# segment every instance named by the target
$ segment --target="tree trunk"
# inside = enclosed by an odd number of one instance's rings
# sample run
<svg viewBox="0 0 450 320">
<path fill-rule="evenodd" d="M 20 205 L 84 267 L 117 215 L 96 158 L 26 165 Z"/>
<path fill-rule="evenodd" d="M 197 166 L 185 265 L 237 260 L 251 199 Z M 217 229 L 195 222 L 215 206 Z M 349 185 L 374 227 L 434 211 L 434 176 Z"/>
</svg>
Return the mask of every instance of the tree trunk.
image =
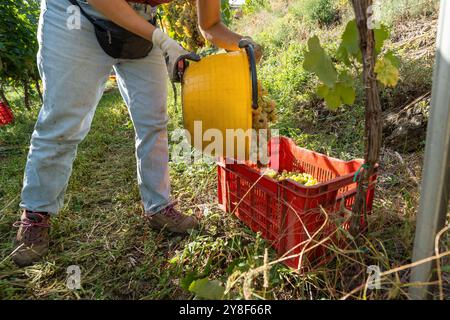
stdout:
<svg viewBox="0 0 450 320">
<path fill-rule="evenodd" d="M 360 47 L 363 57 L 363 80 L 365 87 L 365 132 L 364 136 L 365 150 L 365 162 L 367 167 L 362 172 L 359 178 L 357 193 L 353 209 L 353 217 L 351 223 L 350 231 L 354 236 L 360 232 L 361 215 L 365 215 L 366 196 L 369 185 L 369 178 L 374 173 L 375 167 L 379 159 L 382 140 L 382 126 L 381 117 L 382 113 L 377 80 L 374 70 L 376 59 L 374 31 L 368 28 L 368 8 L 373 4 L 373 0 L 352 0 L 355 15 L 360 37 Z"/>
<path fill-rule="evenodd" d="M 3 89 L 3 86 L 0 86 L 0 99 L 9 106 L 9 102 L 8 101 L 5 93 Z"/>
<path fill-rule="evenodd" d="M 24 103 L 27 110 L 30 110 L 30 104 L 29 89 L 29 85 L 28 81 L 24 80 L 23 82 L 24 96 Z"/>
<path fill-rule="evenodd" d="M 35 86 L 40 99 L 41 103 L 43 103 L 43 97 L 39 82 L 39 77 L 35 77 L 34 80 L 35 82 Z"/>
</svg>

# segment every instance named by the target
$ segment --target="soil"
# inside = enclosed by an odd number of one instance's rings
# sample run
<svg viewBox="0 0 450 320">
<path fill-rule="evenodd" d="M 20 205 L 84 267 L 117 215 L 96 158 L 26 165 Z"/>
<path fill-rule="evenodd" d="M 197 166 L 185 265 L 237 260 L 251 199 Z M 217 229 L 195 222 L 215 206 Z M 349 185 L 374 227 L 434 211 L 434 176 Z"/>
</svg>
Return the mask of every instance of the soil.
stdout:
<svg viewBox="0 0 450 320">
<path fill-rule="evenodd" d="M 413 152 L 423 149 L 425 142 L 429 111 L 431 103 L 432 75 L 435 56 L 437 25 L 437 16 L 431 16 L 419 20 L 399 22 L 394 30 L 392 47 L 400 53 L 402 63 L 400 72 L 402 78 L 397 88 L 392 90 L 387 90 L 382 99 L 384 113 L 383 117 L 384 127 L 383 133 L 384 137 L 384 145 L 400 152 Z"/>
</svg>

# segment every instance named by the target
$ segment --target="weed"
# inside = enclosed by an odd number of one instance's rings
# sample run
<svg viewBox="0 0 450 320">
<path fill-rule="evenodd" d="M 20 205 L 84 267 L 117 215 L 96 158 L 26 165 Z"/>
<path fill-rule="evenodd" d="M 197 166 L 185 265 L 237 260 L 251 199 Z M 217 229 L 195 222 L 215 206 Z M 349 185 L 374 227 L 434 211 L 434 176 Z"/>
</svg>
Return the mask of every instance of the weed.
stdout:
<svg viewBox="0 0 450 320">
<path fill-rule="evenodd" d="M 277 262 L 278 258 L 268 243 L 229 214 L 223 212 L 216 206 L 216 166 L 205 163 L 181 164 L 169 163 L 173 197 L 178 199 L 183 211 L 192 212 L 201 207 L 205 212 L 200 229 L 185 237 L 175 237 L 151 230 L 144 222 L 135 173 L 134 131 L 125 107 L 117 90 L 112 90 L 103 97 L 95 116 L 90 134 L 80 146 L 62 212 L 53 220 L 49 255 L 42 262 L 27 268 L 16 268 L 9 257 L 15 230 L 10 225 L 19 218 L 19 198 L 29 141 L 38 112 L 37 102 L 31 111 L 23 109 L 17 93 L 10 94 L 17 120 L 13 126 L 0 128 L 0 299 L 191 299 L 195 294 L 189 290 L 193 281 L 204 279 L 217 280 L 225 289 L 225 298 L 288 299 L 406 299 L 416 211 L 419 198 L 418 184 L 423 160 L 420 151 L 398 154 L 387 148 L 383 150 L 373 213 L 369 218 L 369 231 L 356 241 L 340 229 L 339 234 L 350 243 L 345 250 L 328 244 L 333 259 L 321 267 L 302 274 Z M 336 46 L 343 26 L 322 30 L 296 20 L 294 12 L 281 5 L 271 6 L 246 17 L 235 26 L 241 32 L 255 37 L 266 49 L 259 76 L 279 106 L 280 121 L 277 125 L 283 134 L 291 137 L 301 146 L 344 159 L 361 158 L 364 114 L 362 88 L 358 92 L 358 103 L 353 108 L 345 107 L 338 114 L 327 111 L 314 92 L 312 78 L 302 67 L 304 43 L 313 29 L 328 46 Z M 393 45 L 403 44 L 405 62 L 400 92 L 383 91 L 383 102 L 396 107 L 417 96 L 414 88 L 427 91 L 431 80 L 429 59 L 422 60 L 423 41 L 431 48 L 434 41 L 422 38 L 420 34 L 402 38 L 395 35 Z M 66 268 L 71 265 L 80 265 L 82 290 L 69 290 L 66 285 Z M 367 266 L 378 265 L 383 273 L 381 290 L 367 290 L 366 283 L 368 278 Z M 171 93 L 169 101 L 169 131 L 182 126 L 181 108 Z M 443 294 L 450 295 L 448 257 L 441 258 Z M 448 232 L 441 237 L 441 253 L 448 251 Z M 413 22 L 404 29 L 416 30 Z M 408 41 L 416 36 L 419 41 Z"/>
</svg>

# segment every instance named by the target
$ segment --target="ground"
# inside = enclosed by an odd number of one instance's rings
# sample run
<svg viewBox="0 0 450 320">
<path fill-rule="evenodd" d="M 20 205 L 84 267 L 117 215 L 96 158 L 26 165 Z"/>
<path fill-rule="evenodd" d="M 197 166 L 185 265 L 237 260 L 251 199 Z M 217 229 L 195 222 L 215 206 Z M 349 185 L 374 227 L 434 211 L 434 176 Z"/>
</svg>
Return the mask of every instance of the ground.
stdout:
<svg viewBox="0 0 450 320">
<path fill-rule="evenodd" d="M 32 130 L 36 111 L 19 113 L 18 124 L 7 131 L 14 139 L 1 149 L 1 178 L 0 258 L 0 298 L 69 299 L 79 298 L 112 299 L 171 299 L 190 298 L 193 294 L 183 288 L 183 281 L 206 277 L 226 281 L 233 271 L 230 265 L 242 270 L 262 265 L 264 250 L 268 245 L 234 218 L 218 209 L 216 203 L 216 166 L 202 163 L 190 165 L 170 165 L 173 193 L 185 211 L 192 211 L 199 207 L 207 208 L 201 230 L 186 237 L 171 237 L 166 234 L 153 231 L 145 224 L 135 177 L 134 134 L 124 105 L 116 90 L 105 95 L 98 108 L 91 133 L 80 146 L 64 209 L 53 221 L 51 251 L 43 262 L 27 268 L 16 268 L 9 257 L 12 247 L 12 241 L 16 231 L 12 226 L 20 214 L 18 207 L 19 195 L 29 136 Z M 417 204 L 417 192 L 416 179 L 420 179 L 420 155 L 410 155 L 403 159 L 390 151 L 384 149 L 383 160 L 385 166 L 380 177 L 371 229 L 365 244 L 371 252 L 363 261 L 379 259 L 387 269 L 407 263 L 410 258 L 414 217 Z M 332 280 L 323 278 L 336 263 L 351 267 L 342 273 L 351 272 L 356 285 L 366 271 L 362 267 L 354 269 L 345 258 L 306 276 L 298 275 L 279 264 L 272 269 L 270 288 L 264 291 L 256 280 L 256 295 L 271 298 L 341 298 L 347 285 L 339 284 L 338 273 L 333 277 L 336 282 L 330 297 L 320 285 Z M 77 291 L 68 290 L 66 268 L 77 264 L 82 269 L 82 289 Z M 237 284 L 231 291 L 230 296 L 240 296 L 242 289 Z M 270 258 L 275 260 L 275 253 L 270 251 Z M 176 127 L 175 122 L 171 121 L 170 127 Z M 343 253 L 349 257 L 354 253 Z"/>
</svg>

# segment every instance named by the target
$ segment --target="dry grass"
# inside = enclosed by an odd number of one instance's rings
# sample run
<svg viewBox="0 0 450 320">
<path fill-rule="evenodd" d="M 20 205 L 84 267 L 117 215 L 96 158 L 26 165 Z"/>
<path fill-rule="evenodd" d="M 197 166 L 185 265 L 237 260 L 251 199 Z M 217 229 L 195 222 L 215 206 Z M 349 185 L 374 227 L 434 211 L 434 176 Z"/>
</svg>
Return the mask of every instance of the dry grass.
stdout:
<svg viewBox="0 0 450 320">
<path fill-rule="evenodd" d="M 113 90 L 103 98 L 97 112 L 91 132 L 80 148 L 63 211 L 53 221 L 51 250 L 45 260 L 29 268 L 16 268 L 9 257 L 15 232 L 11 225 L 19 216 L 18 206 L 22 175 L 30 136 L 37 113 L 37 106 L 30 112 L 16 110 L 18 121 L 13 127 L 0 129 L 0 299 L 191 299 L 195 295 L 186 289 L 194 279 L 206 278 L 219 280 L 226 289 L 226 298 L 287 299 L 407 299 L 407 293 L 422 165 L 422 149 L 410 154 L 388 149 L 383 150 L 373 213 L 370 218 L 368 232 L 355 240 L 340 230 L 350 245 L 344 249 L 329 245 L 334 258 L 326 264 L 302 274 L 283 265 L 270 245 L 229 214 L 221 212 L 216 206 L 216 167 L 205 163 L 185 164 L 170 164 L 174 199 L 179 199 L 182 209 L 189 213 L 200 207 L 206 210 L 200 229 L 186 237 L 176 237 L 151 230 L 143 221 L 138 190 L 136 185 L 133 130 L 124 106 L 117 92 Z M 358 138 L 358 111 L 348 110 L 341 115 L 320 115 L 314 118 L 318 130 L 301 141 L 307 147 L 321 150 L 327 146 L 334 155 L 343 155 L 347 158 L 358 157 L 361 147 L 352 141 Z M 439 260 L 440 277 L 433 287 L 435 298 L 450 298 L 450 287 L 449 234 L 448 230 L 440 237 Z M 71 265 L 80 265 L 82 272 L 82 290 L 69 290 L 66 285 L 67 269 Z M 262 12 L 252 18 L 254 23 L 242 26 L 251 35 L 264 29 L 275 17 Z M 379 266 L 382 272 L 381 290 L 367 290 L 367 267 L 373 265 Z M 170 131 L 181 126 L 181 116 L 171 99 L 170 107 Z M 274 1 L 272 11 L 283 12 L 283 1 Z M 317 244 L 317 240 L 311 237 L 310 244 Z M 354 124 L 345 123 L 350 118 L 354 120 Z M 331 138 L 334 147 L 328 146 Z"/>
<path fill-rule="evenodd" d="M 329 263 L 304 274 L 296 274 L 294 283 L 299 285 L 298 289 L 303 290 L 301 298 L 312 299 L 326 298 L 333 299 L 408 299 L 408 291 L 410 270 L 412 266 L 411 257 L 414 234 L 415 217 L 419 199 L 418 184 L 420 177 L 422 159 L 420 154 L 401 155 L 390 150 L 384 150 L 382 155 L 379 182 L 377 188 L 374 212 L 369 220 L 369 231 L 355 240 L 341 230 L 336 231 L 349 241 L 347 247 L 327 245 L 328 251 L 332 253 L 333 260 Z M 227 290 L 240 289 L 246 298 L 257 298 L 266 293 L 263 283 L 267 270 L 287 257 L 283 257 L 272 261 L 268 261 L 257 268 L 244 272 L 238 271 L 229 278 Z M 450 293 L 449 273 L 441 270 L 437 281 L 430 287 L 431 293 L 436 298 L 448 298 Z M 439 266 L 448 264 L 450 256 L 449 235 L 448 227 L 443 230 L 439 240 L 440 250 L 431 260 L 439 261 Z M 369 266 L 379 266 L 381 273 L 380 283 L 381 289 L 371 291 L 368 287 L 369 276 L 368 271 Z M 325 240 L 330 239 L 331 235 L 324 238 L 318 233 L 309 239 L 308 249 L 299 255 L 305 254 L 319 244 L 323 244 Z M 437 289 L 441 291 L 439 296 Z"/>
<path fill-rule="evenodd" d="M 370 231 L 345 250 L 334 247 L 329 248 L 336 256 L 331 262 L 305 274 L 300 274 L 276 262 L 278 258 L 273 250 L 266 251 L 269 245 L 229 215 L 221 212 L 216 206 L 215 167 L 201 163 L 190 165 L 170 164 L 174 197 L 178 198 L 185 212 L 200 207 L 207 208 L 201 230 L 185 238 L 173 237 L 150 230 L 144 223 L 135 178 L 133 143 L 133 131 L 129 126 L 126 111 L 117 93 L 113 92 L 104 98 L 98 110 L 91 134 L 81 146 L 63 211 L 53 222 L 51 251 L 44 261 L 31 267 L 19 269 L 8 259 L 15 230 L 10 226 L 18 217 L 18 194 L 29 134 L 24 135 L 20 144 L 2 153 L 1 178 L 2 191 L 0 225 L 0 299 L 116 299 L 169 299 L 190 298 L 193 294 L 182 288 L 193 279 L 205 277 L 219 280 L 228 287 L 227 298 L 244 297 L 274 299 L 394 299 L 407 297 L 409 268 L 386 274 L 382 280 L 383 289 L 374 291 L 364 290 L 369 265 L 378 265 L 384 273 L 409 263 L 414 233 L 414 220 L 419 194 L 416 182 L 420 177 L 422 159 L 420 153 L 400 156 L 389 150 L 384 150 L 374 212 L 370 219 Z M 73 291 L 66 288 L 66 267 L 76 264 L 82 268 L 82 290 Z M 442 272 L 443 292 L 448 295 L 448 273 Z M 448 251 L 448 232 L 442 239 L 441 252 Z M 27 133 L 31 132 L 32 122 L 25 122 Z M 448 261 L 442 260 L 443 271 L 448 270 Z M 175 127 L 178 119 L 175 115 L 170 126 Z"/>
</svg>

